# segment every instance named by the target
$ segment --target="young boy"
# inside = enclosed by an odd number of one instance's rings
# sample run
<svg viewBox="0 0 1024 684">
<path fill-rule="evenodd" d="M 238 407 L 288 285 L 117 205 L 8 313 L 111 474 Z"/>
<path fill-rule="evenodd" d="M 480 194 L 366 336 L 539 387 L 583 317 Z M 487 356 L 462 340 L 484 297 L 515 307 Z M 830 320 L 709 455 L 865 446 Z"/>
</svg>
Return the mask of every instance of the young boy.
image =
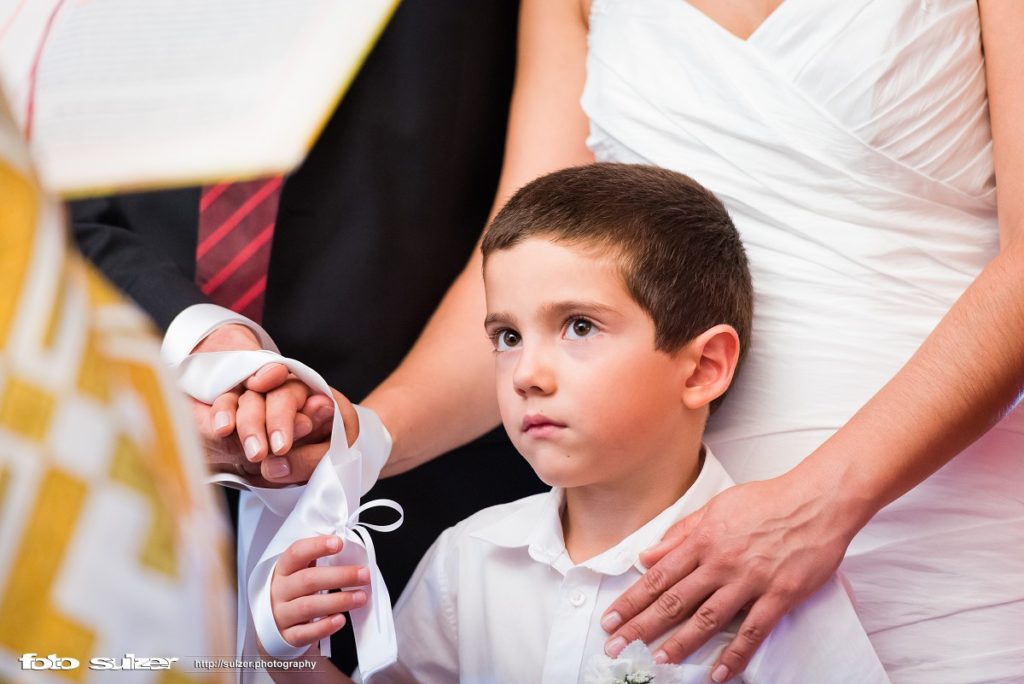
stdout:
<svg viewBox="0 0 1024 684">
<path fill-rule="evenodd" d="M 648 662 L 610 664 L 602 652 L 606 635 L 598 624 L 605 607 L 644 573 L 637 554 L 657 542 L 669 526 L 733 483 L 701 441 L 705 421 L 726 392 L 749 340 L 752 310 L 750 275 L 740 239 L 720 201 L 690 178 L 654 167 L 602 164 L 558 171 L 522 188 L 497 215 L 482 241 L 487 309 L 485 328 L 494 346 L 499 408 L 510 438 L 542 480 L 554 487 L 550 492 L 481 511 L 442 534 L 423 560 L 395 609 L 400 662 L 372 677 L 372 682 L 507 682 L 648 681 L 710 681 L 717 652 L 733 635 L 721 633 L 680 666 L 654 667 Z M 741 678 L 750 682 L 873 682 L 888 681 L 845 594 L 834 581 L 784 619 L 764 644 Z M 294 567 L 279 569 L 273 583 L 280 589 L 295 586 L 331 569 L 305 566 L 328 551 L 327 538 L 297 542 Z M 315 637 L 296 637 L 312 626 L 279 617 L 291 613 L 287 601 L 274 600 L 279 630 L 309 644 Z M 294 596 L 294 589 L 271 594 Z"/>
</svg>

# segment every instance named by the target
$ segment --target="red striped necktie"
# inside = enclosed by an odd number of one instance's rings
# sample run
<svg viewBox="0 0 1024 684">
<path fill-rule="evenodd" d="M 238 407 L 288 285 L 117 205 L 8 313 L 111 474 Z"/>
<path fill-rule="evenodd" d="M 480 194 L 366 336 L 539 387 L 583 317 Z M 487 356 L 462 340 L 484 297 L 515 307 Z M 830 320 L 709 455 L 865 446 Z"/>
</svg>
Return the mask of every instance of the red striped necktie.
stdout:
<svg viewBox="0 0 1024 684">
<path fill-rule="evenodd" d="M 262 316 L 271 246 L 282 181 L 280 176 L 251 181 L 220 184 L 203 188 L 200 201 L 199 228 L 196 256 L 196 283 L 212 302 L 229 308 L 260 323 Z"/>
</svg>

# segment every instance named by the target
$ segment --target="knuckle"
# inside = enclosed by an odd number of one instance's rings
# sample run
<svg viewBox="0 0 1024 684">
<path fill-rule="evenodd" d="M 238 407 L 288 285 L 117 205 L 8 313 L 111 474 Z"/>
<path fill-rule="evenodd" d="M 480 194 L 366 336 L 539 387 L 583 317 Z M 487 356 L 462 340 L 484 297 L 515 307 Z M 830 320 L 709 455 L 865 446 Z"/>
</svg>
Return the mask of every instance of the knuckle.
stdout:
<svg viewBox="0 0 1024 684">
<path fill-rule="evenodd" d="M 287 405 L 291 403 L 291 397 L 288 391 L 288 386 L 285 385 L 266 392 L 265 400 L 267 407 L 277 407 Z"/>
<path fill-rule="evenodd" d="M 731 645 L 722 651 L 720 658 L 729 665 L 731 672 L 739 672 L 743 670 L 746 664 L 748 656 L 744 651 Z"/>
<path fill-rule="evenodd" d="M 308 572 L 304 572 L 298 575 L 298 588 L 301 593 L 305 595 L 309 595 L 318 591 L 318 585 L 315 574 Z"/>
<path fill-rule="evenodd" d="M 641 613 L 645 607 L 642 601 L 638 600 L 631 594 L 622 596 L 609 608 L 615 610 L 627 620 Z"/>
<path fill-rule="evenodd" d="M 721 550 L 719 562 L 724 566 L 728 568 L 736 568 L 744 564 L 744 553 L 742 549 L 731 547 L 727 547 Z"/>
<path fill-rule="evenodd" d="M 773 574 L 768 559 L 762 556 L 758 556 L 747 560 L 745 564 L 748 580 L 758 586 L 765 586 L 770 583 Z"/>
<path fill-rule="evenodd" d="M 263 400 L 257 393 L 252 391 L 246 391 L 239 396 L 238 403 L 240 407 L 248 408 Z"/>
<path fill-rule="evenodd" d="M 656 608 L 662 617 L 674 622 L 680 620 L 683 615 L 685 608 L 685 603 L 675 592 L 669 591 L 662 594 L 655 603 Z"/>
<path fill-rule="evenodd" d="M 291 375 L 289 379 L 285 382 L 283 386 L 287 391 L 296 395 L 307 395 L 309 392 L 308 386 L 304 382 L 293 375 Z"/>
<path fill-rule="evenodd" d="M 305 595 L 296 599 L 295 602 L 297 613 L 303 621 L 308 621 L 317 616 L 317 603 L 314 596 Z"/>
<path fill-rule="evenodd" d="M 294 421 L 290 418 L 288 408 L 268 403 L 266 408 L 264 420 L 268 433 L 273 430 L 290 430 Z"/>
<path fill-rule="evenodd" d="M 802 584 L 793 578 L 789 577 L 779 577 L 772 583 L 772 593 L 787 603 L 793 602 L 802 593 Z"/>
<path fill-rule="evenodd" d="M 668 579 L 664 571 L 655 566 L 648 569 L 643 576 L 642 585 L 644 589 L 651 593 L 660 594 L 668 587 Z"/>
<path fill-rule="evenodd" d="M 310 608 L 308 596 L 300 596 L 290 601 L 290 607 L 296 624 L 305 622 L 309 620 L 310 616 L 309 612 Z"/>
<path fill-rule="evenodd" d="M 702 550 L 714 547 L 715 535 L 707 526 L 700 526 L 691 532 L 690 537 L 691 542 L 697 549 Z"/>
<path fill-rule="evenodd" d="M 750 645 L 756 646 L 762 642 L 766 636 L 766 630 L 758 624 L 751 624 L 743 627 L 737 636 L 745 642 Z"/>
<path fill-rule="evenodd" d="M 301 542 L 295 542 L 287 547 L 283 553 L 280 560 L 290 566 L 297 564 L 301 556 Z M 282 563 L 278 562 L 278 570 L 280 570 Z"/>
<path fill-rule="evenodd" d="M 301 405 L 305 399 L 304 384 L 297 380 L 290 380 L 267 394 L 268 402 L 272 400 L 277 403 L 290 406 L 293 405 Z"/>
<path fill-rule="evenodd" d="M 720 619 L 717 612 L 714 608 L 707 606 L 702 606 L 694 615 L 692 619 L 695 627 L 702 633 L 713 633 L 718 631 L 720 626 Z"/>
<path fill-rule="evenodd" d="M 719 549 L 713 555 L 709 555 L 706 559 L 702 561 L 702 566 L 707 571 L 717 577 L 726 578 L 730 578 L 735 575 L 736 565 L 736 558 L 732 552 L 724 549 Z"/>
</svg>

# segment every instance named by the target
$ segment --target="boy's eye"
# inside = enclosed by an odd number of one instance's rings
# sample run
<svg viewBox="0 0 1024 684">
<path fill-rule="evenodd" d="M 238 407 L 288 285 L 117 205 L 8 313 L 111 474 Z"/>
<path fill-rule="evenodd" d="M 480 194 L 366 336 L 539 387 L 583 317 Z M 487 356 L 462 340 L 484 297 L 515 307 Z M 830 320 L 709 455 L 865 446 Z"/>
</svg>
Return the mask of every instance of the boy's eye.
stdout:
<svg viewBox="0 0 1024 684">
<path fill-rule="evenodd" d="M 509 329 L 498 330 L 494 337 L 495 343 L 495 347 L 497 351 L 506 351 L 519 345 L 521 341 L 520 335 L 516 331 Z"/>
<path fill-rule="evenodd" d="M 596 331 L 593 322 L 585 318 L 576 318 L 569 321 L 566 331 L 566 338 L 573 340 L 586 338 Z"/>
</svg>

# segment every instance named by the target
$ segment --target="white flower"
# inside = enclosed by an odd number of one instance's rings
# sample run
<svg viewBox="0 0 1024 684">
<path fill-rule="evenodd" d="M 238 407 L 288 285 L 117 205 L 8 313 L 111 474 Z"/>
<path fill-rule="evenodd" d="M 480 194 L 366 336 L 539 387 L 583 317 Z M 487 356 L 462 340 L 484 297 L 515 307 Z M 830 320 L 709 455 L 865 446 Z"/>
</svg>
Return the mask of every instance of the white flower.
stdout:
<svg viewBox="0 0 1024 684">
<path fill-rule="evenodd" d="M 676 665 L 656 664 L 650 650 L 643 642 L 637 640 L 629 644 L 614 660 L 603 654 L 598 654 L 588 660 L 583 672 L 583 684 L 680 684 L 683 680 L 683 668 Z"/>
</svg>

